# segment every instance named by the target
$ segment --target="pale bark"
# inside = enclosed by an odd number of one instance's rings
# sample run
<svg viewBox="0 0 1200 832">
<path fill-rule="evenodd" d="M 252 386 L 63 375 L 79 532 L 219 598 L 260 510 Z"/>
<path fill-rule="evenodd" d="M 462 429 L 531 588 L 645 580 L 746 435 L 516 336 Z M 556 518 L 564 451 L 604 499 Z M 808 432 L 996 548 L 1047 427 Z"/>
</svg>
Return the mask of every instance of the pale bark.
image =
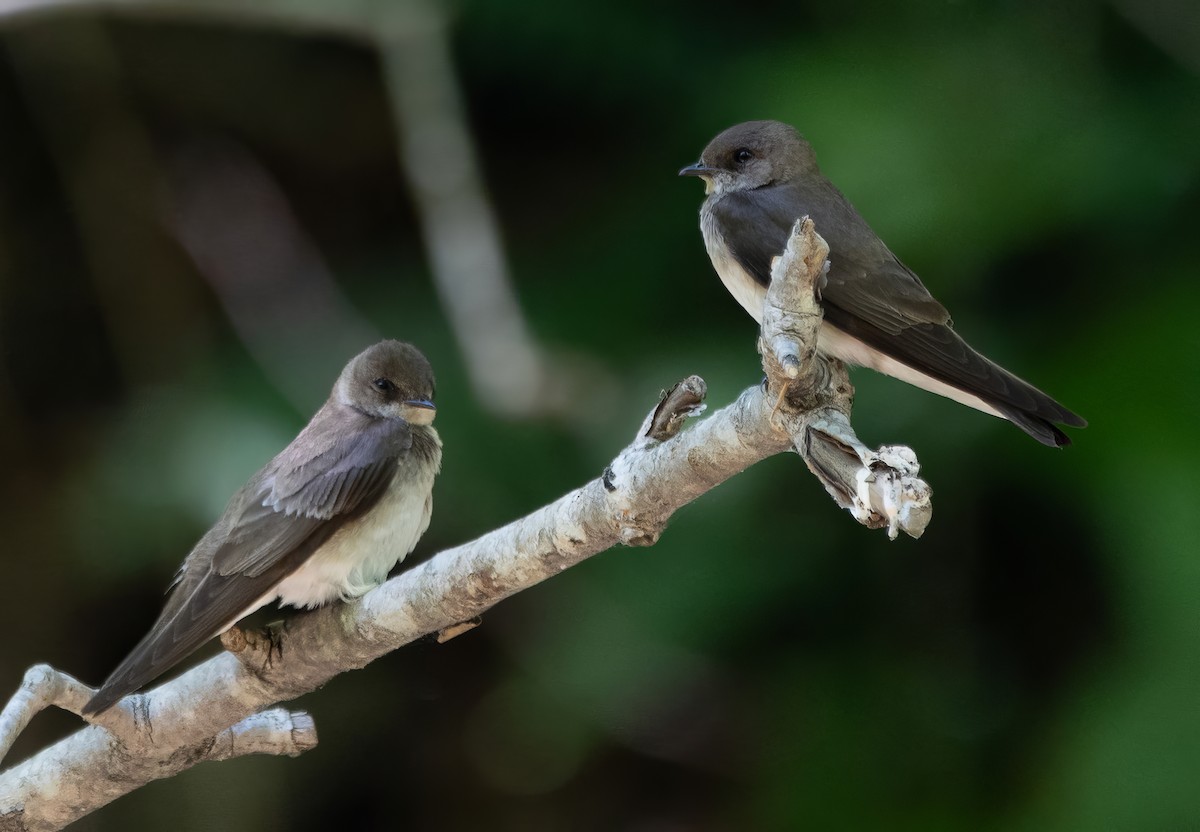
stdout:
<svg viewBox="0 0 1200 832">
<path fill-rule="evenodd" d="M 305 715 L 262 709 L 315 689 L 340 673 L 357 668 L 424 635 L 451 629 L 480 615 L 496 603 L 614 545 L 649 545 L 655 542 L 676 510 L 763 458 L 794 448 L 840 504 L 863 524 L 919 537 L 930 517 L 928 486 L 917 477 L 916 457 L 905 447 L 870 450 L 858 442 L 848 421 L 853 392 L 841 363 L 826 359 L 813 349 L 822 314 L 815 295 L 823 276 L 827 248 L 807 219 L 798 223 L 784 256 L 777 260 L 761 331 L 767 382 L 745 390 L 736 401 L 681 431 L 686 418 L 703 410 L 704 382 L 694 375 L 674 386 L 647 416 L 634 441 L 595 480 L 523 518 L 406 571 L 359 599 L 290 618 L 284 627 L 268 635 L 234 629 L 222 639 L 227 651 L 157 688 L 126 698 L 85 728 L 0 775 L 0 829 L 54 830 L 151 780 L 171 776 L 203 760 L 257 753 L 296 754 L 316 743 L 315 730 Z M 86 686 L 45 666 L 37 666 L 0 716 L 0 756 L 36 711 L 50 703 L 77 714 L 91 691 Z"/>
</svg>

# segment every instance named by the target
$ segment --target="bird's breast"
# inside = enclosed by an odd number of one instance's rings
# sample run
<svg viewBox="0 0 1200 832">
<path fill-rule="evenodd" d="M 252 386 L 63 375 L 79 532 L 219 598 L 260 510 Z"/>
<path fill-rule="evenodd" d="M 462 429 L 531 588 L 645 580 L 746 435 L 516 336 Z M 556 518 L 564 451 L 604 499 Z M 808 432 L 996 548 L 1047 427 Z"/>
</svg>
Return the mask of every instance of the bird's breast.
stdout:
<svg viewBox="0 0 1200 832">
<path fill-rule="evenodd" d="M 752 316 L 755 321 L 761 323 L 766 290 L 736 260 L 727 244 L 714 215 L 710 208 L 710 204 L 707 200 L 701 210 L 701 229 L 706 249 L 714 268 L 725 287 L 739 304 Z"/>
<path fill-rule="evenodd" d="M 403 458 L 390 485 L 374 506 L 361 516 L 347 522 L 298 569 L 281 582 L 276 590 L 280 603 L 300 607 L 314 607 L 335 599 L 346 599 L 360 596 L 384 581 L 389 571 L 412 550 L 429 525 L 432 507 L 432 488 L 437 466 L 419 463 L 411 458 Z"/>
</svg>

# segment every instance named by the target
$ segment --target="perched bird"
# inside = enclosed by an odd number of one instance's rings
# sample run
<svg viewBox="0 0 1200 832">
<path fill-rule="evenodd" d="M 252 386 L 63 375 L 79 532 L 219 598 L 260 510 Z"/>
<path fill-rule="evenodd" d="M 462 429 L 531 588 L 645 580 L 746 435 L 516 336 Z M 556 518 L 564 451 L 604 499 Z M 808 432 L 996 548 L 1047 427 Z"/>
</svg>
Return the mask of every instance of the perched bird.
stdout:
<svg viewBox="0 0 1200 832">
<path fill-rule="evenodd" d="M 679 171 L 680 176 L 699 176 L 705 181 L 707 197 L 700 210 L 702 235 L 713 266 L 732 296 L 760 323 L 773 258 L 782 254 L 795 221 L 807 214 L 830 247 L 828 277 L 821 294 L 824 318 L 818 341 L 820 351 L 854 365 L 865 366 L 987 413 L 1006 418 L 1046 446 L 1066 446 L 1071 441 L 1056 425 L 1085 427 L 1086 421 L 1031 385 L 976 352 L 953 330 L 949 313 L 885 245 L 840 191 L 820 172 L 812 148 L 794 127 L 775 121 L 753 121 L 733 126 L 716 136 L 703 151 L 700 161 Z"/>
<path fill-rule="evenodd" d="M 233 496 L 223 514 L 185 559 L 159 620 L 86 705 L 83 713 L 97 713 L 161 675 L 211 638 L 229 629 L 237 621 L 277 598 L 280 603 L 308 609 L 332 600 L 357 597 L 382 582 L 392 567 L 411 552 L 431 521 L 433 481 L 440 468 L 442 444 L 434 428 L 434 376 L 426 357 L 412 345 L 388 339 L 370 347 L 346 364 L 328 399 L 298 436 Z"/>
</svg>

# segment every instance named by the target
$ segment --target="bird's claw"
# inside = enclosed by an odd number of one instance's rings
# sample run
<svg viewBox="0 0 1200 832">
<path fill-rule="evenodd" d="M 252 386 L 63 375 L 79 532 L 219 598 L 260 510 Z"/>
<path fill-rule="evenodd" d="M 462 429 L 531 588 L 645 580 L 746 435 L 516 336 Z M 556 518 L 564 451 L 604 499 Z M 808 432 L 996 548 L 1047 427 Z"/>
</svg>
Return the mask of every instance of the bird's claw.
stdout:
<svg viewBox="0 0 1200 832">
<path fill-rule="evenodd" d="M 272 668 L 276 659 L 282 659 L 284 634 L 288 624 L 283 619 L 269 624 L 259 629 L 248 630 L 236 625 L 232 627 L 221 636 L 222 645 L 231 653 L 239 654 L 248 650 L 264 653 L 262 670 Z"/>
<path fill-rule="evenodd" d="M 783 425 L 776 421 L 776 417 L 782 407 L 787 396 L 789 384 L 785 383 L 781 387 L 770 415 L 769 420 L 772 427 L 778 430 L 783 430 Z"/>
</svg>

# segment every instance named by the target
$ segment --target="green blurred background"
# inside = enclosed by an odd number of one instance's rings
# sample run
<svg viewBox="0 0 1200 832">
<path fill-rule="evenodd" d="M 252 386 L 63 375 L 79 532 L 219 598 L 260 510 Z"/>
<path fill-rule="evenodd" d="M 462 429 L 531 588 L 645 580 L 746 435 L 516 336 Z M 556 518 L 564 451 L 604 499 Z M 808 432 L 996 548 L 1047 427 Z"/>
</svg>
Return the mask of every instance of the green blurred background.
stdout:
<svg viewBox="0 0 1200 832">
<path fill-rule="evenodd" d="M 322 742 L 306 756 L 212 763 L 131 794 L 77 825 L 86 830 L 456 829 L 539 830 L 970 830 L 1193 829 L 1200 825 L 1200 549 L 1195 535 L 1200 291 L 1200 12 L 1193 1 L 764 3 L 465 2 L 446 11 L 452 67 L 521 308 L 559 386 L 503 382 L 522 408 L 468 378 L 471 348 L 451 333 L 398 149 L 385 54 L 412 55 L 371 18 L 404 10 L 397 4 L 302 0 L 253 22 L 171 2 L 102 13 L 75 4 L 47 13 L 10 14 L 25 1 L 0 4 L 0 144 L 0 450 L 3 460 L 0 692 L 14 691 L 26 666 L 43 660 L 97 684 L 149 626 L 177 564 L 239 485 L 305 423 L 350 355 L 384 334 L 417 342 L 435 363 L 445 466 L 419 559 L 521 516 L 593 477 L 630 438 L 661 387 L 698 372 L 718 407 L 760 379 L 753 325 L 712 274 L 696 225 L 701 188 L 675 176 L 719 129 L 746 118 L 781 118 L 805 131 L 827 173 L 937 296 L 970 341 L 1091 420 L 1067 451 L 1051 452 L 1002 422 L 859 370 L 855 425 L 866 442 L 911 444 L 935 493 L 935 518 L 923 540 L 891 543 L 838 511 L 793 455 L 764 461 L 679 513 L 657 547 L 609 552 L 497 607 L 478 629 L 443 646 L 420 641 L 297 702 L 315 714 Z M 21 738 L 10 763 L 76 729 L 74 717 L 47 712 Z M 449 178 L 435 152 L 413 168 Z"/>
</svg>

